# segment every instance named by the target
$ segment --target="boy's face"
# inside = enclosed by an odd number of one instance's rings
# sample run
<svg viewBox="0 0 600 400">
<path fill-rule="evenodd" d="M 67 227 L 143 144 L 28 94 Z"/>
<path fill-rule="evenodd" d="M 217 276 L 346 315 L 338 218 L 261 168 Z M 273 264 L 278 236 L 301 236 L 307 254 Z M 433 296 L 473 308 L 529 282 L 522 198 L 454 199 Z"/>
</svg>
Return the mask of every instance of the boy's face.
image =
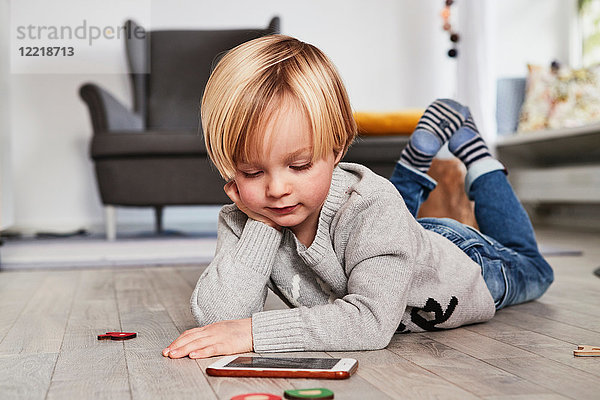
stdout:
<svg viewBox="0 0 600 400">
<path fill-rule="evenodd" d="M 267 123 L 263 132 L 264 138 L 262 147 L 254 159 L 238 163 L 235 179 L 241 201 L 253 212 L 266 217 L 281 226 L 290 228 L 300 240 L 308 237 L 312 241 L 318 225 L 319 213 L 328 193 L 331 182 L 333 170 L 341 157 L 341 151 L 336 158 L 333 149 L 326 158 L 311 162 L 312 150 L 311 128 L 309 121 L 301 111 L 285 102 Z"/>
</svg>

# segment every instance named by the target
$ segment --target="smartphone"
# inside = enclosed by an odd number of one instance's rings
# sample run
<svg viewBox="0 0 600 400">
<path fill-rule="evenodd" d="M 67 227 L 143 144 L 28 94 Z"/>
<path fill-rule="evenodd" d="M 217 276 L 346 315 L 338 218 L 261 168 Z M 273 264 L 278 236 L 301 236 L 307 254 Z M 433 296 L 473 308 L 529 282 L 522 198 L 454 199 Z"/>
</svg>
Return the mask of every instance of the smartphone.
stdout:
<svg viewBox="0 0 600 400">
<path fill-rule="evenodd" d="M 216 362 L 207 367 L 206 374 L 214 376 L 253 377 L 309 378 L 320 379 L 345 379 L 349 378 L 351 374 L 355 372 L 358 366 L 358 361 L 350 358 L 289 358 L 259 357 L 237 356 L 233 355 L 222 358 Z"/>
</svg>

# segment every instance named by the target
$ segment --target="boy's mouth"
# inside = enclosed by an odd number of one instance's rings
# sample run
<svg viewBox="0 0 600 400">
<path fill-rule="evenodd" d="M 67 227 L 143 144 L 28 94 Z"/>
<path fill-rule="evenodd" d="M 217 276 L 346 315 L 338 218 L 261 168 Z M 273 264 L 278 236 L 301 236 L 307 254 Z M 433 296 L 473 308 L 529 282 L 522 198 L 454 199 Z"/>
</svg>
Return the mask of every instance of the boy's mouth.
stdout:
<svg viewBox="0 0 600 400">
<path fill-rule="evenodd" d="M 296 204 L 296 205 L 278 208 L 273 207 L 269 207 L 269 210 L 279 214 L 287 214 L 292 212 L 296 209 L 299 204 Z"/>
</svg>

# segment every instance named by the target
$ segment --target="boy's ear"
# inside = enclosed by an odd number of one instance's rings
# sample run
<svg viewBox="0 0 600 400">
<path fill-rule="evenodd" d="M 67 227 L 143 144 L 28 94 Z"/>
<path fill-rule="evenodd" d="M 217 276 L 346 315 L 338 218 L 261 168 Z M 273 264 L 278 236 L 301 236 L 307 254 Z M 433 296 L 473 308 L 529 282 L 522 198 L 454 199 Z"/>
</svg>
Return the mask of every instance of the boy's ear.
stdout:
<svg viewBox="0 0 600 400">
<path fill-rule="evenodd" d="M 336 151 L 334 149 L 335 158 L 335 162 L 334 164 L 336 165 L 341 161 L 343 154 L 344 153 L 340 150 Z"/>
</svg>

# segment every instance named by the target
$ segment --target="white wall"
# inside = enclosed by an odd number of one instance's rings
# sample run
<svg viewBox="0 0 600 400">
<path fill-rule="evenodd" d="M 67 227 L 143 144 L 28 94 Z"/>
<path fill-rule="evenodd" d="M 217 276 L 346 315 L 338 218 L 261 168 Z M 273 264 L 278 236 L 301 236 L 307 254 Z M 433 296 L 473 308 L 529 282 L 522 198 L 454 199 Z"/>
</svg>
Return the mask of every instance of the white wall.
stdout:
<svg viewBox="0 0 600 400">
<path fill-rule="evenodd" d="M 510 77 L 525 76 L 527 72 L 526 63 L 548 65 L 555 59 L 565 64 L 578 64 L 577 52 L 573 53 L 570 44 L 574 34 L 572 29 L 576 16 L 576 0 L 502 0 L 496 2 L 497 17 L 496 22 L 498 31 L 496 35 L 496 56 L 497 62 L 496 69 L 498 77 Z"/>
<path fill-rule="evenodd" d="M 11 173 L 10 131 L 9 72 L 9 59 L 6 57 L 0 57 L 0 230 L 4 229 L 12 225 L 14 220 L 13 211 L 13 205 Z M 8 52 L 9 36 L 8 0 L 0 0 L 0 54 L 5 54 Z"/>
<path fill-rule="evenodd" d="M 445 56 L 448 45 L 448 38 L 441 29 L 439 2 L 403 0 L 328 0 L 289 1 L 273 0 L 250 1 L 240 0 L 218 1 L 180 0 L 176 1 L 153 1 L 150 14 L 152 29 L 179 28 L 219 28 L 265 26 L 272 16 L 280 15 L 282 23 L 282 32 L 315 44 L 328 54 L 337 66 L 348 88 L 353 107 L 358 110 L 387 110 L 405 107 L 425 107 L 433 98 L 452 96 L 454 84 L 454 63 Z M 102 212 L 88 151 L 91 129 L 88 112 L 77 93 L 81 83 L 92 81 L 106 88 L 127 105 L 131 104 L 129 83 L 125 75 L 59 74 L 12 74 L 11 79 L 12 91 L 10 96 L 12 125 L 13 159 L 12 171 L 15 201 L 15 229 L 26 232 L 40 230 L 64 230 L 102 226 Z M 210 215 L 202 217 L 202 208 L 167 209 L 166 225 L 172 220 L 214 219 L 214 210 L 207 211 Z M 151 210 L 133 211 L 119 208 L 119 223 L 152 222 Z M 144 19 L 143 9 L 138 15 L 118 15 L 112 10 L 106 10 L 106 23 L 119 26 L 128 17 Z M 125 65 L 123 51 L 105 55 L 107 62 Z M 78 0 L 63 0 L 54 4 L 67 14 Z"/>
</svg>

